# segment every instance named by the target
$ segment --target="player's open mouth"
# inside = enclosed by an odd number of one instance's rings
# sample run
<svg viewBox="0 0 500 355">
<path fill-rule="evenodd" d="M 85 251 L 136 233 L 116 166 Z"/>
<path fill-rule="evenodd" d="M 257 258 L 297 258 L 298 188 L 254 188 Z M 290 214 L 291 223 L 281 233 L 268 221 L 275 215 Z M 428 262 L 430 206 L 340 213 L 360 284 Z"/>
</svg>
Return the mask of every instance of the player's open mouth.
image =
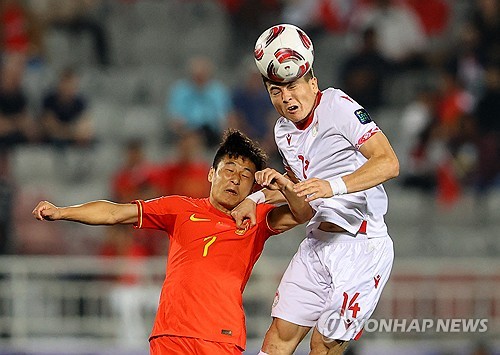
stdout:
<svg viewBox="0 0 500 355">
<path fill-rule="evenodd" d="M 293 106 L 289 106 L 287 109 L 288 112 L 293 113 L 297 111 L 298 110 L 298 106 L 296 105 L 291 105 Z"/>
<path fill-rule="evenodd" d="M 226 193 L 227 192 L 233 195 L 237 195 L 238 194 L 235 190 L 231 189 L 226 189 Z"/>
</svg>

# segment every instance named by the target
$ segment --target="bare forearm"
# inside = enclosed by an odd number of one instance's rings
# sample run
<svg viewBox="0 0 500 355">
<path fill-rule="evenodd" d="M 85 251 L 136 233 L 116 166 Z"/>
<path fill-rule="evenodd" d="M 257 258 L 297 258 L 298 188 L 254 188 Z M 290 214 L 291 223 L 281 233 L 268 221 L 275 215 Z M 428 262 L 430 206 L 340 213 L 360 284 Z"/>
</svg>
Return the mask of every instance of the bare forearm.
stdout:
<svg viewBox="0 0 500 355">
<path fill-rule="evenodd" d="M 58 208 L 61 214 L 59 219 L 64 220 L 77 222 L 90 225 L 108 225 L 134 223 L 137 219 L 137 212 L 135 205 L 118 204 L 113 202 L 102 200 L 84 203 L 84 204 Z"/>
<path fill-rule="evenodd" d="M 347 192 L 351 193 L 366 190 L 383 183 L 398 176 L 399 172 L 399 166 L 397 160 L 386 157 L 374 157 L 370 159 L 356 171 L 348 175 L 343 176 L 342 178 L 347 188 Z"/>
<path fill-rule="evenodd" d="M 261 190 L 264 194 L 266 199 L 265 200 L 266 203 L 277 205 L 285 203 L 287 203 L 287 200 L 283 194 L 278 190 L 272 190 L 265 188 Z"/>
<path fill-rule="evenodd" d="M 293 215 L 297 222 L 300 224 L 304 223 L 313 217 L 314 211 L 304 197 L 300 197 L 294 192 L 293 188 L 293 184 L 290 180 L 290 183 L 283 189 L 281 189 L 282 196 L 284 196 Z"/>
</svg>

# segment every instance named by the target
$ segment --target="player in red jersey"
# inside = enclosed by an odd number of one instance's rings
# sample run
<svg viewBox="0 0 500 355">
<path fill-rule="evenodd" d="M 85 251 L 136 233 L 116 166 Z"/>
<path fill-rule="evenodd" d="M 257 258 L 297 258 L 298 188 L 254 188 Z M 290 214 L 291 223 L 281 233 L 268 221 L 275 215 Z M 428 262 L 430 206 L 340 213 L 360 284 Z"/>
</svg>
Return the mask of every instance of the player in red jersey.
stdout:
<svg viewBox="0 0 500 355">
<path fill-rule="evenodd" d="M 313 212 L 308 203 L 293 192 L 293 183 L 274 169 L 265 169 L 266 155 L 254 142 L 238 131 L 232 130 L 227 132 L 223 142 L 216 153 L 208 178 L 211 183 L 210 198 L 198 199 L 181 196 L 168 196 L 146 201 L 138 200 L 128 204 L 120 204 L 101 200 L 68 207 L 57 207 L 46 201 L 39 202 L 32 214 L 39 220 L 67 220 L 93 225 L 134 224 L 134 228 L 152 228 L 166 231 L 170 238 L 166 276 L 161 293 L 159 305 L 150 340 L 150 354 L 241 354 L 245 347 L 246 335 L 242 295 L 252 269 L 261 254 L 266 240 L 271 236 L 288 230 L 312 217 Z M 280 190 L 289 203 L 278 207 L 268 204 L 258 204 L 255 220 L 244 229 L 238 229 L 230 213 L 251 192 L 255 182 L 274 190 Z"/>
</svg>

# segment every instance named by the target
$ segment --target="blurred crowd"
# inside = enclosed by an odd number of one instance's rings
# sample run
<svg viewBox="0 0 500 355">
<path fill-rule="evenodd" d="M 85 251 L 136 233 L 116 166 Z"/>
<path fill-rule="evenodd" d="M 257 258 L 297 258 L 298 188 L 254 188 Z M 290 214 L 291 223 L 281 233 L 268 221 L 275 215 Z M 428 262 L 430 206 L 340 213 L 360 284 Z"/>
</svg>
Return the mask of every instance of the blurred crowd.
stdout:
<svg viewBox="0 0 500 355">
<path fill-rule="evenodd" d="M 198 52 L 186 59 L 183 75 L 164 92 L 163 112 L 166 119 L 162 126 L 170 158 L 157 163 L 148 157 L 141 138 L 123 141 L 121 165 L 109 182 L 109 197 L 119 203 L 167 194 L 179 194 L 199 197 L 208 196 L 209 186 L 206 176 L 211 163 L 205 153 L 215 148 L 225 127 L 239 128 L 261 143 L 271 156 L 271 165 L 280 168 L 280 159 L 276 152 L 272 129 L 276 116 L 251 57 L 254 41 L 263 30 L 279 22 L 293 23 L 304 29 L 317 45 L 317 55 L 321 57 L 320 46 L 335 37 L 345 43 L 341 59 L 317 58 L 315 67 L 329 63 L 334 69 L 333 77 L 319 77 L 320 87 L 334 86 L 342 89 L 370 111 L 375 118 L 395 102 L 393 86 L 399 82 L 409 86 L 410 97 L 397 100 L 398 120 L 391 123 L 402 168 L 401 185 L 435 196 L 437 202 L 450 206 L 459 201 L 463 190 L 473 191 L 479 201 L 499 185 L 500 161 L 500 121 L 494 117 L 500 109 L 500 0 L 461 1 L 441 0 L 293 0 L 212 0 L 224 13 L 228 26 L 226 62 L 222 63 Z M 81 178 L 90 167 L 86 161 L 104 136 L 92 125 L 100 117 L 93 117 L 89 109 L 92 97 L 81 92 L 79 82 L 83 68 L 74 65 L 57 68 L 58 78 L 47 92 L 40 93 L 41 101 L 33 103 L 22 84 L 25 71 L 52 65 L 44 45 L 48 31 L 58 31 L 75 42 L 82 34 L 91 38 L 95 69 L 104 71 L 117 66 L 112 55 L 106 20 L 116 3 L 133 8 L 139 1 L 129 0 L 94 1 L 90 0 L 1 0 L 0 7 L 0 204 L 5 212 L 0 217 L 0 253 L 48 254 L 68 252 L 57 242 L 32 246 L 15 242 L 16 228 L 11 221 L 16 188 L 9 162 L 13 150 L 22 145 L 46 145 L 52 148 L 60 169 L 70 169 L 72 174 Z M 142 256 L 164 254 L 165 238 L 143 238 L 145 233 L 117 227 L 108 229 L 95 252 L 109 256 L 115 255 Z M 228 83 L 221 74 L 229 69 L 237 73 L 237 80 Z M 68 149 L 80 151 L 78 163 L 70 162 L 66 153 Z M 189 4 L 198 6 L 201 17 L 204 1 L 191 0 Z"/>
</svg>

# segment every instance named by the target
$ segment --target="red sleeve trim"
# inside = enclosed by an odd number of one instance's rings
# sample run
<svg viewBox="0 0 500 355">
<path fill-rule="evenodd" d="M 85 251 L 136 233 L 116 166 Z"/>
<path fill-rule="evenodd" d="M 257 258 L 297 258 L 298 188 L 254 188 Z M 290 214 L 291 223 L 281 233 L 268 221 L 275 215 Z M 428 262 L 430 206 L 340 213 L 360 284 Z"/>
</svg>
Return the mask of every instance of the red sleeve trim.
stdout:
<svg viewBox="0 0 500 355">
<path fill-rule="evenodd" d="M 284 231 L 281 231 L 274 229 L 270 226 L 268 222 L 268 218 L 267 218 L 269 213 L 277 207 L 272 205 L 270 205 L 274 207 L 272 208 L 270 208 L 267 212 L 265 218 L 266 226 L 268 230 L 272 232 L 273 235 L 279 234 L 283 232 Z"/>
<path fill-rule="evenodd" d="M 357 147 L 358 149 L 370 138 L 375 134 L 381 131 L 379 128 L 380 127 L 374 127 L 364 134 L 358 141 L 356 145 L 356 149 Z"/>
<path fill-rule="evenodd" d="M 134 228 L 138 229 L 142 229 L 143 223 L 143 205 L 144 201 L 140 200 L 136 200 L 132 202 L 137 205 L 138 211 L 138 221 L 135 225 L 134 223 Z"/>
</svg>

